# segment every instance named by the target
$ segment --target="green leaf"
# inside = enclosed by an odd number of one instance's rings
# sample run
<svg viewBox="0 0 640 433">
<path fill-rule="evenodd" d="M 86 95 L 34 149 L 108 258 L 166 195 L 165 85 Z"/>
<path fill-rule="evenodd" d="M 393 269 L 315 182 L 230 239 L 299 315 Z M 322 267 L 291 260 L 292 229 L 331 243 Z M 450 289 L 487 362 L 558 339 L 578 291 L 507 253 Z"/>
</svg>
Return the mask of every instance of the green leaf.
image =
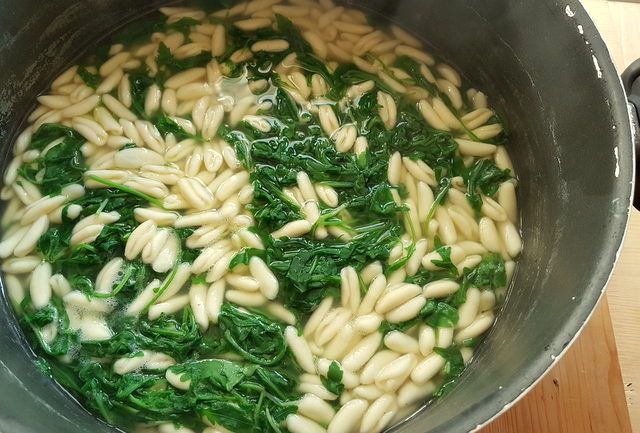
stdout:
<svg viewBox="0 0 640 433">
<path fill-rule="evenodd" d="M 143 118 L 148 118 L 144 108 L 145 106 L 145 102 L 146 94 L 149 88 L 155 81 L 150 77 L 146 67 L 129 72 L 129 77 L 131 92 L 131 109 L 134 113 Z"/>
<path fill-rule="evenodd" d="M 185 36 L 185 39 L 188 39 L 191 27 L 201 24 L 201 22 L 192 18 L 184 17 L 172 23 L 165 25 L 165 31 L 171 30 L 175 30 L 181 33 Z"/>
<path fill-rule="evenodd" d="M 498 254 L 491 254 L 482 258 L 482 260 L 473 270 L 466 269 L 463 276 L 460 289 L 453 294 L 448 298 L 448 302 L 455 306 L 459 306 L 466 302 L 466 298 L 467 290 L 471 287 L 475 287 L 479 289 L 487 289 L 494 290 L 506 286 L 507 280 L 504 260 Z"/>
<path fill-rule="evenodd" d="M 435 309 L 431 315 L 427 318 L 426 323 L 427 324 L 434 327 L 454 328 L 458 321 L 458 310 L 454 307 L 445 302 L 438 302 L 435 307 Z"/>
<path fill-rule="evenodd" d="M 286 354 L 287 346 L 284 336 L 282 326 L 262 315 L 255 313 L 247 313 L 227 303 L 222 306 L 219 318 L 219 325 L 225 339 L 236 352 L 248 361 L 256 364 L 269 366 L 278 363 Z"/>
<path fill-rule="evenodd" d="M 435 347 L 433 351 L 445 359 L 445 365 L 443 369 L 444 375 L 444 381 L 434 393 L 434 397 L 438 398 L 442 398 L 452 390 L 456 380 L 465 368 L 464 361 L 460 352 L 456 347 L 442 348 Z"/>
<path fill-rule="evenodd" d="M 432 263 L 440 268 L 447 271 L 452 275 L 458 276 L 458 272 L 457 268 L 451 259 L 451 251 L 452 247 L 448 246 L 441 246 L 436 247 L 435 252 L 441 256 L 441 260 L 431 260 Z"/>
<path fill-rule="evenodd" d="M 493 197 L 496 193 L 501 183 L 513 179 L 508 169 L 502 170 L 498 168 L 492 160 L 487 159 L 483 159 L 475 162 L 466 175 L 463 176 L 468 191 L 466 195 L 469 202 L 475 211 L 477 219 L 479 218 L 481 209 L 483 203 L 481 193 L 489 197 Z"/>
<path fill-rule="evenodd" d="M 155 119 L 154 124 L 160 133 L 164 136 L 170 133 L 174 135 L 178 141 L 190 138 L 201 142 L 205 141 L 200 135 L 192 134 L 188 133 L 171 118 L 163 114 L 159 114 Z"/>
<path fill-rule="evenodd" d="M 338 396 L 340 396 L 344 390 L 344 385 L 342 382 L 343 372 L 338 362 L 334 361 L 330 365 L 326 377 L 321 376 L 321 381 L 324 387 L 330 392 Z"/>
<path fill-rule="evenodd" d="M 80 65 L 77 70 L 77 74 L 79 75 L 86 85 L 94 89 L 96 89 L 100 84 L 102 80 L 99 74 L 93 74 L 88 71 L 84 65 Z"/>
<path fill-rule="evenodd" d="M 169 77 L 185 70 L 197 67 L 203 67 L 213 58 L 210 51 L 203 51 L 196 55 L 189 57 L 179 59 L 173 56 L 169 48 L 165 44 L 161 42 L 158 48 L 158 53 L 156 58 L 156 62 L 159 68 L 163 70 L 164 74 L 158 74 L 160 82 L 162 83 Z"/>
<path fill-rule="evenodd" d="M 140 198 L 162 209 L 164 208 L 162 202 L 159 200 L 146 194 L 125 185 L 120 184 L 100 177 L 96 175 L 89 175 L 88 178 L 95 181 L 110 187 L 120 190 L 124 192 Z"/>
</svg>

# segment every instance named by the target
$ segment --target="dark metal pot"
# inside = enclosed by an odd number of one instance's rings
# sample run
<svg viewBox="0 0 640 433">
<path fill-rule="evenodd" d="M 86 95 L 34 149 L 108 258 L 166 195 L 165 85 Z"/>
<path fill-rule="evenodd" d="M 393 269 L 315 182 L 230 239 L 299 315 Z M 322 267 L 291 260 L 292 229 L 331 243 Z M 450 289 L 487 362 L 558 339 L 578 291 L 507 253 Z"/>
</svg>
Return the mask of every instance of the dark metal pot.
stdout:
<svg viewBox="0 0 640 433">
<path fill-rule="evenodd" d="M 526 392 L 542 376 L 578 334 L 600 298 L 614 266 L 624 234 L 630 208 L 633 176 L 633 138 L 626 97 L 606 47 L 578 0 L 494 1 L 456 0 L 358 0 L 352 2 L 391 18 L 421 37 L 489 95 L 493 106 L 508 116 L 511 134 L 510 151 L 521 180 L 519 192 L 525 247 L 512 288 L 497 321 L 453 392 L 395 429 L 404 432 L 468 432 L 489 421 Z M 0 0 L 0 72 L 0 151 L 4 165 L 22 120 L 33 107 L 34 99 L 89 43 L 162 2 L 143 0 L 92 0 L 20 1 Z M 60 386 L 40 374 L 4 295 L 0 307 L 0 431 L 7 433 L 52 433 L 109 432 L 115 431 L 82 409 Z"/>
</svg>

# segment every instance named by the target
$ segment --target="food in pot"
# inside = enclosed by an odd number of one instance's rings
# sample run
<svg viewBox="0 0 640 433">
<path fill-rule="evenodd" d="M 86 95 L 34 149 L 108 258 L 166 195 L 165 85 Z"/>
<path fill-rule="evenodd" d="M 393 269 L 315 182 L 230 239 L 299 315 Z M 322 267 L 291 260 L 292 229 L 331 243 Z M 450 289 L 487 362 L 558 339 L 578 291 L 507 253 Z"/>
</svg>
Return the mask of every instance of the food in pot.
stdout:
<svg viewBox="0 0 640 433">
<path fill-rule="evenodd" d="M 479 338 L 492 325 L 497 302 L 503 296 L 521 248 L 513 169 L 507 153 L 504 128 L 482 92 L 464 85 L 458 71 L 424 51 L 421 42 L 395 25 L 373 25 L 362 12 L 324 2 L 258 0 L 215 12 L 183 7 L 161 8 L 159 14 L 127 27 L 54 80 L 12 148 L 14 156 L 5 173 L 3 235 L 0 250 L 5 287 L 38 358 L 38 366 L 105 421 L 131 430 L 151 432 L 376 432 L 399 420 L 431 396 L 446 395 L 470 359 Z"/>
</svg>

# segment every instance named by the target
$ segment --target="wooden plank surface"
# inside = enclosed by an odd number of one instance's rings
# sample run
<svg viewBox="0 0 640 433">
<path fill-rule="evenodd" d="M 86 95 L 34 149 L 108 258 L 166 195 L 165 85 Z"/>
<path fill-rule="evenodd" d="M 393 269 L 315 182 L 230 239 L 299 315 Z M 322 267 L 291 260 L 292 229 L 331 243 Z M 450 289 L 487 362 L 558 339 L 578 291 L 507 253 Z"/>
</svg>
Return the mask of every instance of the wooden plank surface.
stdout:
<svg viewBox="0 0 640 433">
<path fill-rule="evenodd" d="M 555 367 L 538 383 L 536 387 L 512 408 L 495 421 L 480 431 L 482 433 L 632 433 L 626 404 L 608 305 L 605 297 L 581 335 Z"/>
<path fill-rule="evenodd" d="M 640 369 L 637 364 L 640 353 L 640 254 L 640 212 L 633 210 L 625 243 L 616 269 L 608 287 L 608 292 L 579 338 L 558 363 L 529 394 L 498 419 L 483 429 L 481 433 L 622 433 L 640 432 L 640 402 L 636 391 L 640 383 Z M 617 68 L 621 71 L 630 63 L 640 57 L 640 5 L 602 0 L 582 0 L 608 45 Z"/>
</svg>

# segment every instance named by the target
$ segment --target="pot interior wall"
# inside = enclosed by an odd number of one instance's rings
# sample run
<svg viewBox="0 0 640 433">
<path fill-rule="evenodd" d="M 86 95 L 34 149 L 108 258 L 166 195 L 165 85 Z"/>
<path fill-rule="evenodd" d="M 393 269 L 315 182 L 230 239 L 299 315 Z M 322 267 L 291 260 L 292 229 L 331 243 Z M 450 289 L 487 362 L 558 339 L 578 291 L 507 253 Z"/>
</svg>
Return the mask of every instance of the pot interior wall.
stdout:
<svg viewBox="0 0 640 433">
<path fill-rule="evenodd" d="M 405 432 L 468 432 L 500 410 L 537 379 L 573 337 L 592 310 L 611 271 L 624 230 L 629 204 L 632 156 L 630 132 L 622 90 L 600 38 L 582 8 L 572 1 L 504 2 L 417 0 L 363 0 L 351 2 L 390 17 L 423 39 L 490 97 L 490 104 L 506 115 L 511 129 L 510 151 L 521 181 L 519 191 L 525 249 L 509 297 L 497 323 L 480 348 L 471 366 L 452 393 L 398 428 Z M 0 84 L 0 153 L 6 166 L 12 140 L 19 131 L 19 124 L 33 107 L 32 100 L 92 41 L 162 2 L 111 0 L 1 2 L 6 13 L 0 15 L 0 61 L 4 78 Z M 0 323 L 0 381 L 0 430 L 11 433 L 114 431 L 85 412 L 57 386 L 38 372 L 8 304 L 3 298 Z"/>
</svg>

